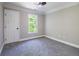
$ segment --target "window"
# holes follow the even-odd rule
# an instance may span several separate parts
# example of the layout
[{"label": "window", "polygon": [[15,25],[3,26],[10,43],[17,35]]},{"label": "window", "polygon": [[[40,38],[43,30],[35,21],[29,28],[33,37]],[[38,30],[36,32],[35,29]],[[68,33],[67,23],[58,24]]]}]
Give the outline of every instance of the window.
[{"label": "window", "polygon": [[37,15],[31,14],[29,14],[28,17],[28,32],[31,33],[36,33],[37,31]]}]

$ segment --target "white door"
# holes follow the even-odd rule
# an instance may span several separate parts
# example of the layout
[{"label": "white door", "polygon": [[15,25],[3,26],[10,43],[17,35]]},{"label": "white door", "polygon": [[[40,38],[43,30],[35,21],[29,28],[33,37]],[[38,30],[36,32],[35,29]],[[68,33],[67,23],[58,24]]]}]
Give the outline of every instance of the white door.
[{"label": "white door", "polygon": [[4,35],[5,43],[9,43],[18,41],[20,38],[20,26],[19,25],[20,15],[18,11],[14,10],[5,9],[4,12]]}]

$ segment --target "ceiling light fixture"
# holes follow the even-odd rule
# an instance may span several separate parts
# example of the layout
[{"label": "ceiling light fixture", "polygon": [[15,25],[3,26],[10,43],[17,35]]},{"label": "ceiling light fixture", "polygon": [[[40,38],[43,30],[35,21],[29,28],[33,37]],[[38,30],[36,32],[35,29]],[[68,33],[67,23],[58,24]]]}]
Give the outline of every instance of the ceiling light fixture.
[{"label": "ceiling light fixture", "polygon": [[37,9],[43,7],[48,3],[44,2],[38,2],[37,5]]},{"label": "ceiling light fixture", "polygon": [[38,6],[39,5],[43,5],[42,6],[46,5],[46,2],[39,2]]}]

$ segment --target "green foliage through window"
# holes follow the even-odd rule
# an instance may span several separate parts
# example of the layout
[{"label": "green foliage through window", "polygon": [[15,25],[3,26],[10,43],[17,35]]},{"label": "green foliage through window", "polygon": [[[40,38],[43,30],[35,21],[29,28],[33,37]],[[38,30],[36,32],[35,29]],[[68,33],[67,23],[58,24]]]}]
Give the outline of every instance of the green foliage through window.
[{"label": "green foliage through window", "polygon": [[37,32],[37,17],[38,16],[29,14],[28,19],[29,20],[28,25],[28,31],[31,32]]}]

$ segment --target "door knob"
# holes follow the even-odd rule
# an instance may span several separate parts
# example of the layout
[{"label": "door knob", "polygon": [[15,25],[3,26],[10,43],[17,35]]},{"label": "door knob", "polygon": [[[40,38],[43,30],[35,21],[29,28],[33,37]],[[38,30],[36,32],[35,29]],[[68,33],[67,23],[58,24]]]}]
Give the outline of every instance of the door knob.
[{"label": "door knob", "polygon": [[20,28],[17,27],[16,29],[18,30]]}]

